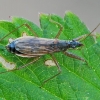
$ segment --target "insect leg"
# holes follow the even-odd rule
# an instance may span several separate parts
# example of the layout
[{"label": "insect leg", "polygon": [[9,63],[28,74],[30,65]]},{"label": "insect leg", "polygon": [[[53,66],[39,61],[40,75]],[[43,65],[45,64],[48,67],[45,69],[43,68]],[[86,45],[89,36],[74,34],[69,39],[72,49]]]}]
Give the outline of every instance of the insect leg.
[{"label": "insect leg", "polygon": [[59,23],[51,19],[51,15],[49,15],[49,21],[53,23],[58,25],[60,28],[56,36],[55,35],[55,39],[58,39],[63,29],[63,26]]},{"label": "insect leg", "polygon": [[41,88],[45,83],[59,75],[61,72],[60,66],[57,61],[55,57],[51,54],[50,55],[52,58],[58,69],[58,73],[48,79],[44,81],[40,87]]},{"label": "insect leg", "polygon": [[66,56],[77,59],[87,63],[88,62],[84,59],[80,57],[73,54],[66,51],[64,52],[63,52]]},{"label": "insect leg", "polygon": [[0,73],[1,74],[13,71],[19,70],[24,68],[38,60],[40,57],[36,57],[35,59],[27,64],[15,69],[10,70],[6,71]]},{"label": "insect leg", "polygon": [[28,28],[29,28],[31,32],[32,32],[35,37],[39,37],[38,36],[34,31],[28,24],[23,24]]},{"label": "insect leg", "polygon": [[6,35],[2,38],[1,37],[0,42],[5,38],[11,34],[16,31],[23,26],[25,26],[33,33],[35,37],[39,37],[38,36],[29,25],[25,23],[26,24],[23,24],[13,30]]}]

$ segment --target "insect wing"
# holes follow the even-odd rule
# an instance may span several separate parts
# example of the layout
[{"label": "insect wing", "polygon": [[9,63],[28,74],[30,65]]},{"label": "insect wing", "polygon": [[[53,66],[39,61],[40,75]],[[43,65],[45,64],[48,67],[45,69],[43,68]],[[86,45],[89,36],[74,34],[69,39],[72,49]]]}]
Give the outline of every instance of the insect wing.
[{"label": "insect wing", "polygon": [[45,54],[54,52],[56,50],[50,46],[53,42],[55,40],[51,39],[37,38],[32,37],[28,36],[27,37],[17,38],[19,39],[15,40],[15,49],[19,52],[25,55],[25,54],[31,56],[40,56]]}]

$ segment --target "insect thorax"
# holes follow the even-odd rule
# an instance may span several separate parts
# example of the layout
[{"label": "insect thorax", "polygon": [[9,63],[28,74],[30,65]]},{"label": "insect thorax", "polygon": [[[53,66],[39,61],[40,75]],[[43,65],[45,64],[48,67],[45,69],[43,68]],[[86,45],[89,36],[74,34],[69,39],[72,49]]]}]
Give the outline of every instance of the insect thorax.
[{"label": "insect thorax", "polygon": [[70,48],[76,48],[82,46],[83,46],[83,44],[79,42],[74,40],[68,41],[61,40],[57,43],[57,47],[62,51],[65,51]]},{"label": "insect thorax", "polygon": [[68,42],[69,46],[69,48],[75,48],[83,46],[83,44],[78,41],[74,40]]}]

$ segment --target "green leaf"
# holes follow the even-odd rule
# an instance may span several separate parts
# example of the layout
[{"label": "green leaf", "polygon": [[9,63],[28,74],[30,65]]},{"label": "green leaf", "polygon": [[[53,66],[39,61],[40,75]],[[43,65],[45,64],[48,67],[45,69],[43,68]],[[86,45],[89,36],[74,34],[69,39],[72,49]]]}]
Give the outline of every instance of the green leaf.
[{"label": "green leaf", "polygon": [[[52,67],[49,67],[45,65],[45,61],[52,58],[48,55],[42,56],[39,60],[23,69],[11,72],[0,74],[0,100],[53,100],[84,100],[100,100],[100,67],[99,69],[100,61],[100,48],[99,50],[100,44],[100,38],[98,37],[96,44],[92,36],[89,36],[83,41],[84,47],[79,50],[67,50],[85,59],[88,63],[88,65],[84,62],[77,60],[73,58],[70,58],[66,56],[60,52],[59,53],[55,53],[54,55],[59,63],[61,68],[62,72],[60,75],[53,79],[49,81],[41,88],[39,88],[44,80],[45,80],[54,75],[57,73],[57,68],[56,66]],[[60,28],[59,25],[56,24],[49,20],[51,19],[61,24],[64,28],[59,38],[59,39],[64,40],[71,40],[83,35],[84,34],[88,34],[90,33],[86,26],[85,25],[76,15],[71,12],[66,12],[68,13],[65,13],[64,19],[57,15],[51,14],[52,15],[44,14],[40,14],[40,24],[41,28],[40,28],[33,23],[23,18],[15,17],[12,18],[12,22],[2,21],[0,21],[0,38],[2,38],[10,32],[16,28],[23,24],[28,24],[34,31],[39,37],[48,38],[55,38],[55,37],[58,32]],[[31,61],[35,59],[36,58],[25,58],[19,57],[13,54],[12,54],[6,50],[5,45],[7,45],[9,38],[11,38],[15,39],[22,36],[24,31],[27,35],[35,36],[34,35],[30,29],[24,25],[23,26],[5,38],[0,43],[0,72],[5,71],[12,66],[16,67],[20,67],[23,66]],[[9,62],[9,67],[8,65]]]}]

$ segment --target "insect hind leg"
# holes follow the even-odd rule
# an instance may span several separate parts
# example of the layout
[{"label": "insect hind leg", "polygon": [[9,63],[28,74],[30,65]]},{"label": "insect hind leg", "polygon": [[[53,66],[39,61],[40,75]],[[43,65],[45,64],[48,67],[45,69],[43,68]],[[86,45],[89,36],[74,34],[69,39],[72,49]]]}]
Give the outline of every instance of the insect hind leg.
[{"label": "insect hind leg", "polygon": [[2,38],[1,37],[0,42],[5,38],[16,31],[20,28],[24,26],[25,26],[32,32],[35,37],[39,37],[38,36],[30,26],[26,23],[24,24],[23,24],[13,30],[6,35]]},{"label": "insect hind leg", "polygon": [[36,57],[35,59],[34,57],[34,60],[30,62],[29,63],[19,67],[11,70],[5,71],[0,73],[1,74],[14,71],[23,69],[24,68],[33,63],[37,61],[40,57]]}]

